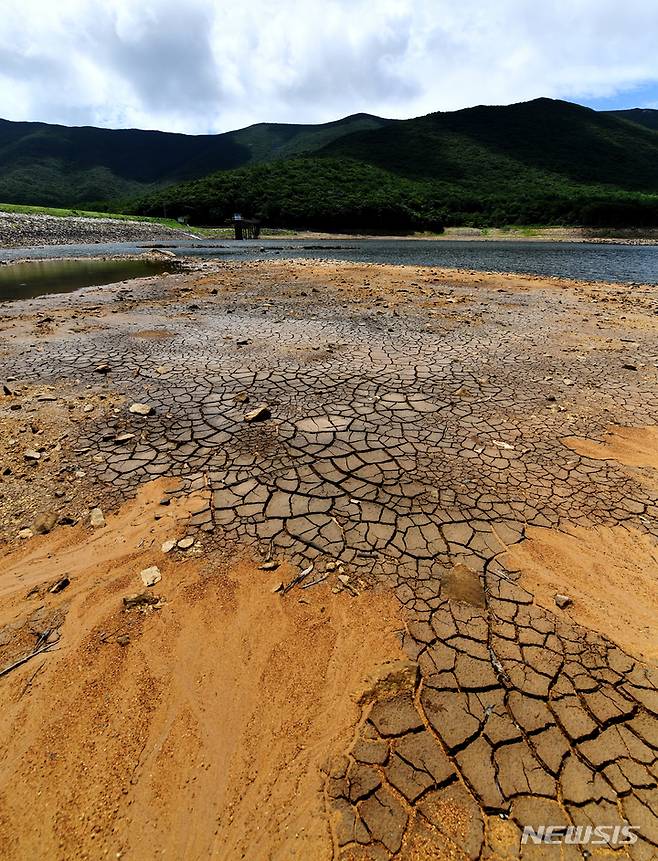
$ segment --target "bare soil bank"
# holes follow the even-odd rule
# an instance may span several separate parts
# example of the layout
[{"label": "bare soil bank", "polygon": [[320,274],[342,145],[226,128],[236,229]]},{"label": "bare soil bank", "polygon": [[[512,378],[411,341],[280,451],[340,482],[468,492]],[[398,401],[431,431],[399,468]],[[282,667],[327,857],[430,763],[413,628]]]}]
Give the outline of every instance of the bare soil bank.
[{"label": "bare soil bank", "polygon": [[424,268],[283,261],[276,263],[199,263],[196,271],[8,305],[0,324],[0,668],[4,707],[0,721],[0,839],[8,859],[182,858],[372,861],[567,859],[574,847],[522,847],[526,824],[637,825],[639,840],[611,857],[647,861],[658,856],[658,663],[656,619],[658,490],[655,449],[658,420],[658,287],[602,284]]}]

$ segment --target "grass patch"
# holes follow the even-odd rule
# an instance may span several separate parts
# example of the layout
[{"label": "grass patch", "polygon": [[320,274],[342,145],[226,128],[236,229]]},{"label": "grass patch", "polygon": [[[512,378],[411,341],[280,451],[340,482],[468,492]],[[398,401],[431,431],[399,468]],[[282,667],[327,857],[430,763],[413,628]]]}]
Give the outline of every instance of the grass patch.
[{"label": "grass patch", "polygon": [[30,215],[39,214],[60,217],[109,218],[119,220],[155,223],[176,229],[188,230],[192,232],[197,232],[194,228],[181,224],[174,219],[169,219],[147,216],[120,214],[122,213],[103,212],[64,208],[57,208],[41,206],[0,203],[0,211],[11,213],[26,214]]}]

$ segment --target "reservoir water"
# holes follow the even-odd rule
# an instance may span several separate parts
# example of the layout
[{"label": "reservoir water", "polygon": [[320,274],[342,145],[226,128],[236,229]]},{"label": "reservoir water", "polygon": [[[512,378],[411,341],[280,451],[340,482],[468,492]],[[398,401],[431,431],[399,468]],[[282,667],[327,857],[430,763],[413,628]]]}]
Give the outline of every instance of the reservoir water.
[{"label": "reservoir water", "polygon": [[74,291],[86,287],[108,284],[139,277],[161,274],[172,269],[171,261],[135,260],[101,260],[89,258],[82,260],[36,260],[0,267],[0,301],[34,298],[43,295]]},{"label": "reservoir water", "polygon": [[[658,284],[658,246],[638,246],[618,244],[524,241],[478,241],[374,239],[338,240],[264,240],[253,241],[177,241],[161,246],[179,256],[218,258],[226,260],[275,260],[298,258],[462,268],[481,271],[508,272],[614,282],[636,282]],[[144,254],[151,246],[140,244],[116,244],[57,246],[0,250],[0,260],[8,261],[28,258],[36,262],[0,267],[0,299],[28,298],[49,293],[72,291],[86,286],[101,285],[143,275],[155,275],[172,268],[172,261],[154,262],[150,260],[105,260],[93,259],[119,254]],[[52,257],[80,258],[84,260],[44,261]]]}]

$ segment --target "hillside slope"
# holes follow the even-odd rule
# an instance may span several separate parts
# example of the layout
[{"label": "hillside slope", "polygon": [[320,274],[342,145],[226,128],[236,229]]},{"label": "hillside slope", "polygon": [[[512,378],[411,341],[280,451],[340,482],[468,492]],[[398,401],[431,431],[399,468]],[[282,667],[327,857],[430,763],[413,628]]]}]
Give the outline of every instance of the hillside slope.
[{"label": "hillside slope", "polygon": [[636,108],[634,109],[622,110],[607,112],[613,116],[630,121],[654,130],[658,130],[658,110],[646,108]]},{"label": "hillside slope", "polygon": [[267,223],[328,229],[434,229],[439,222],[477,225],[520,224],[648,225],[658,223],[658,133],[627,120],[560,101],[542,99],[507,107],[483,107],[389,123],[379,129],[355,132],[335,140],[310,156],[215,174],[195,182],[171,187],[137,201],[132,210],[143,214],[186,213],[196,221],[218,222],[237,210],[261,217]]},{"label": "hillside slope", "polygon": [[112,130],[89,127],[68,127],[38,123],[17,123],[0,119],[0,200],[4,202],[58,206],[73,206],[130,197],[156,187],[204,176],[213,172],[316,150],[345,134],[380,127],[388,121],[370,115],[361,114],[321,125],[260,124],[226,134],[197,136],[138,130]]}]

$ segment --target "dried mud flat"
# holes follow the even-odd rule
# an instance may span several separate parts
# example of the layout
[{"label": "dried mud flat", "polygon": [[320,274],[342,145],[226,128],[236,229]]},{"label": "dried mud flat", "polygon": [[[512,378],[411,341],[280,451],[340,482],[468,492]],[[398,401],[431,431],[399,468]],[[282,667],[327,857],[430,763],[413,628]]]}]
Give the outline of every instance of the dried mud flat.
[{"label": "dried mud flat", "polygon": [[[656,516],[658,492],[658,289],[449,271],[300,261],[289,263],[202,264],[196,271],[4,306],[0,330],[0,438],[0,665],[3,707],[0,723],[0,840],[5,858],[408,859],[658,858],[658,561]],[[637,826],[638,842],[625,846],[521,844],[524,825]]]}]

